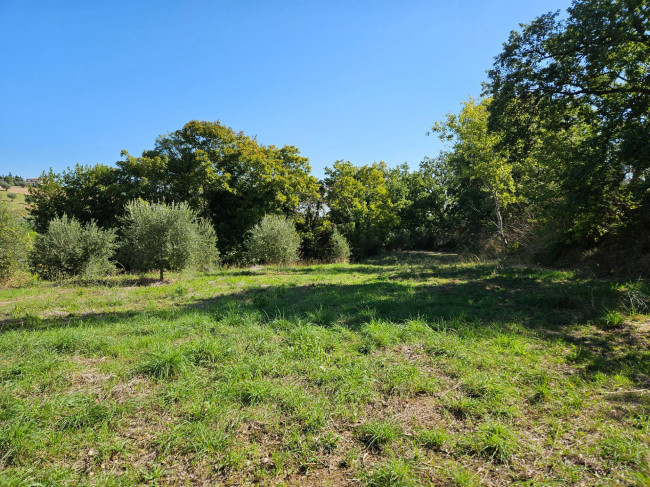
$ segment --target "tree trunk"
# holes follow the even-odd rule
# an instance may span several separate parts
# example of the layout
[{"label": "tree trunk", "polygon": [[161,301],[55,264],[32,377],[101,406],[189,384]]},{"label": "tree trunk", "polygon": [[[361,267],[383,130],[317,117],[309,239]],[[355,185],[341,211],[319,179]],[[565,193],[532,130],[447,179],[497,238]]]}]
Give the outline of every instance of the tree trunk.
[{"label": "tree trunk", "polygon": [[160,281],[163,281],[164,277],[164,269],[162,268],[161,267],[159,271]]},{"label": "tree trunk", "polygon": [[503,225],[503,221],[502,217],[499,203],[498,194],[496,190],[493,191],[493,196],[495,207],[495,211],[497,219],[498,233],[502,241],[504,247],[507,251],[508,243],[504,233]]}]

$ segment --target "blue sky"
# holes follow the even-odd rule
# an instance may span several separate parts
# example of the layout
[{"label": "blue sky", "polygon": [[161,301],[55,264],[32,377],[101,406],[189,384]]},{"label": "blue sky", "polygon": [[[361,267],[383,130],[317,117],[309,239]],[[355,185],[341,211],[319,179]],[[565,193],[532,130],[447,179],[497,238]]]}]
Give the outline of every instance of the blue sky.
[{"label": "blue sky", "polygon": [[215,120],[254,136],[263,144],[296,145],[310,160],[314,174],[321,178],[324,167],[341,158],[359,164],[382,160],[391,165],[407,162],[414,168],[426,155],[433,156],[442,148],[436,138],[424,135],[431,125],[450,111],[456,111],[462,99],[479,94],[488,69],[512,29],[542,13],[568,7],[569,0],[351,1],[208,1],[52,2],[0,0],[0,48],[3,70],[0,80],[0,171],[32,177],[51,167],[58,172],[73,164],[115,163],[123,148],[135,155],[152,146],[157,135],[178,129],[190,119]]}]

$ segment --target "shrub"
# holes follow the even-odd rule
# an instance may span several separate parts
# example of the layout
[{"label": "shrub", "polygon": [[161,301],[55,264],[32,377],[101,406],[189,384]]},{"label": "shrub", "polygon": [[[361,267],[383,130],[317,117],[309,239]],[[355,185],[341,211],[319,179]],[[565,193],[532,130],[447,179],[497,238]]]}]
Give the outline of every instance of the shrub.
[{"label": "shrub", "polygon": [[281,265],[286,265],[295,262],[298,258],[298,252],[300,244],[300,239],[292,222],[281,216],[275,215],[266,215],[251,231],[247,244],[248,252],[251,258],[256,261],[261,263]]},{"label": "shrub", "polygon": [[84,226],[75,219],[69,219],[65,215],[61,218],[55,218],[49,223],[48,230],[43,234],[37,235],[30,258],[32,267],[39,276],[48,279],[56,279],[75,276],[89,276],[108,274],[114,267],[110,260],[114,254],[116,246],[116,235],[114,230],[101,230],[93,221]]},{"label": "shrub", "polygon": [[350,247],[348,243],[346,238],[336,229],[333,230],[330,240],[330,261],[335,262],[347,262],[350,256]]},{"label": "shrub", "polygon": [[4,204],[0,203],[0,282],[7,280],[19,268],[25,263],[29,244],[30,243],[29,232],[25,225],[21,224],[18,218],[13,215]]},{"label": "shrub", "polygon": [[8,192],[7,195],[8,198],[13,201],[17,198],[17,194],[12,192]]},{"label": "shrub", "polygon": [[195,246],[192,259],[192,264],[198,269],[204,271],[208,271],[216,267],[219,263],[219,253],[217,249],[217,237],[213,226],[205,219],[198,219],[195,224],[196,235]]},{"label": "shrub", "polygon": [[302,235],[302,239],[300,251],[303,258],[307,260],[315,260],[323,262],[347,262],[350,255],[350,246],[345,238],[332,224],[317,229],[312,232],[308,232]]},{"label": "shrub", "polygon": [[139,199],[126,204],[126,215],[122,220],[124,227],[123,251],[130,268],[138,272],[159,271],[160,280],[163,280],[165,270],[175,271],[182,270],[191,265],[205,267],[217,261],[216,236],[213,228],[206,222],[198,218],[196,213],[185,203],[167,205],[163,204],[151,204]]}]

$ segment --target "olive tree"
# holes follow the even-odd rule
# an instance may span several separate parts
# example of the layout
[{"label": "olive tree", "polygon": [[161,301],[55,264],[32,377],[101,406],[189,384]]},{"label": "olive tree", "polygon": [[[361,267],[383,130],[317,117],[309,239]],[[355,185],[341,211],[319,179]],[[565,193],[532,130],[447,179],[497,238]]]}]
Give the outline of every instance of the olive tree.
[{"label": "olive tree", "polygon": [[277,265],[277,266],[289,264],[297,261],[300,244],[300,238],[293,223],[282,216],[276,215],[267,215],[251,230],[247,245],[248,251],[251,258],[258,262]]},{"label": "olive tree", "polygon": [[114,254],[116,246],[116,234],[114,230],[100,229],[94,221],[84,225],[74,218],[70,219],[65,215],[60,218],[54,218],[50,223],[45,233],[37,235],[30,257],[30,262],[34,271],[42,277],[48,279],[55,279],[83,275],[87,276],[105,274],[111,271],[114,267],[110,260]]},{"label": "olive tree", "polygon": [[122,218],[124,236],[123,249],[131,269],[138,272],[159,271],[160,280],[164,280],[164,270],[175,271],[182,270],[194,264],[206,266],[216,262],[218,255],[216,247],[216,236],[213,228],[206,222],[198,218],[196,212],[185,203],[167,205],[163,203],[151,203],[141,200],[133,200],[126,205],[126,215]]}]

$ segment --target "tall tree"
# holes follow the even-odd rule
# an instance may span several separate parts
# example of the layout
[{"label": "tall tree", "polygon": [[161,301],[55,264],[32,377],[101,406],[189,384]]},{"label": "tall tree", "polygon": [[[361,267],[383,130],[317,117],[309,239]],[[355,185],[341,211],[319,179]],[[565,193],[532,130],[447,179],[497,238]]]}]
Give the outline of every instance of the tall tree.
[{"label": "tall tree", "polygon": [[172,201],[185,201],[213,221],[222,247],[227,251],[235,250],[243,241],[245,233],[267,213],[280,213],[288,216],[297,210],[300,203],[318,193],[318,182],[310,173],[308,159],[301,156],[299,150],[293,146],[264,146],[242,132],[236,132],[218,122],[191,121],[181,129],[164,136],[159,137],[153,150],[144,152],[142,157],[151,160],[162,157],[166,162],[167,182],[165,191]]},{"label": "tall tree", "polygon": [[[554,149],[555,171],[561,192],[559,204],[555,205],[566,224],[563,231],[569,241],[590,244],[619,227],[639,220],[650,205],[650,115],[650,7],[645,0],[575,0],[564,19],[557,12],[543,15],[510,36],[490,73],[486,89],[494,99],[490,107],[492,128],[505,133],[508,149],[531,147],[532,132],[549,134],[557,143],[544,150]],[[573,133],[560,144],[553,133]],[[580,137],[580,144],[575,144],[575,136]]]},{"label": "tall tree", "polygon": [[464,159],[465,163],[461,168],[461,175],[480,182],[481,187],[492,199],[498,234],[503,244],[507,249],[508,243],[504,229],[503,210],[507,205],[516,201],[516,188],[512,173],[512,165],[508,163],[508,158],[498,148],[500,137],[498,133],[488,130],[488,98],[478,102],[474,98],[462,104],[462,108],[459,115],[448,114],[443,122],[436,122],[431,130],[438,133],[443,142],[450,143],[456,156]]},{"label": "tall tree", "polygon": [[54,173],[51,169],[48,173],[43,173],[40,184],[30,189],[30,195],[32,202],[30,209],[30,214],[37,231],[44,232],[51,220],[66,215],[83,223],[94,221],[101,227],[111,227],[116,225],[119,212],[125,202],[123,190],[118,183],[118,169],[100,164],[94,166],[84,165],[78,165],[59,174]]},{"label": "tall tree", "polygon": [[329,210],[329,218],[334,222],[353,245],[359,251],[362,244],[369,247],[365,250],[371,252],[379,249],[388,240],[390,233],[397,224],[397,217],[394,211],[388,187],[388,170],[386,164],[382,162],[358,167],[349,162],[336,161],[331,168],[325,168],[326,199]]}]

